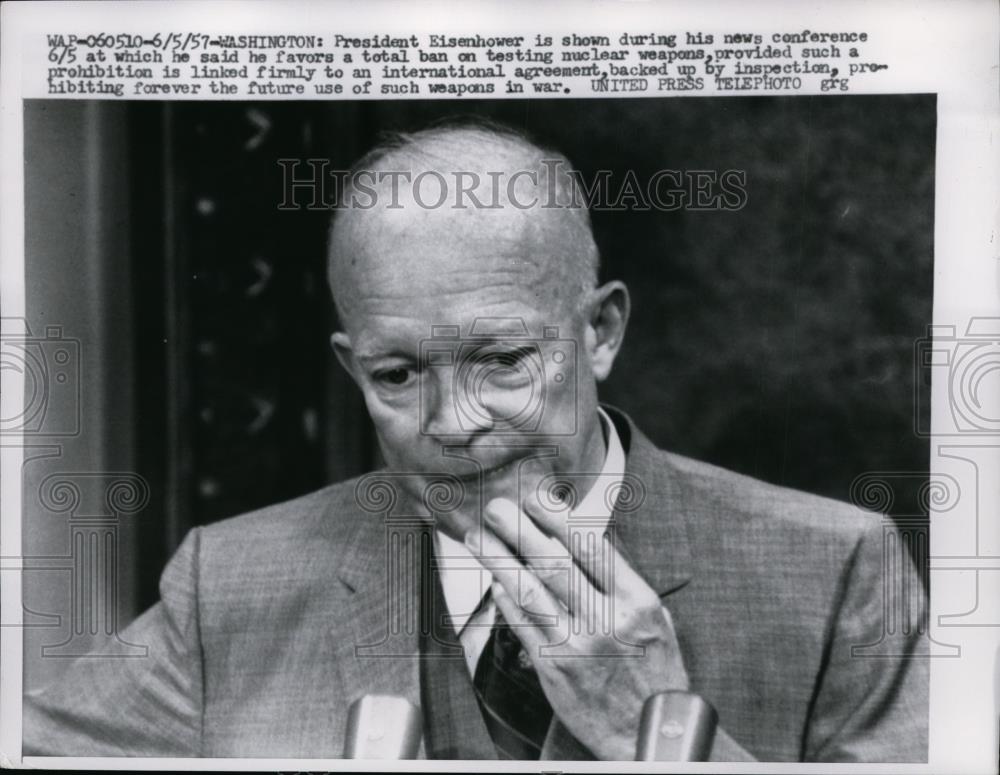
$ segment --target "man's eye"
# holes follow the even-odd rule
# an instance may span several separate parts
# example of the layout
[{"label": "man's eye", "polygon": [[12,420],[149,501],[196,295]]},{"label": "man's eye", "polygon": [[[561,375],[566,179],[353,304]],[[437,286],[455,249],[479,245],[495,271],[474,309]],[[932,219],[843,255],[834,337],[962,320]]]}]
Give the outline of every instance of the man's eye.
[{"label": "man's eye", "polygon": [[376,381],[382,384],[394,387],[399,387],[404,386],[409,383],[414,376],[413,370],[403,367],[396,367],[398,368],[387,369],[376,372],[374,376]]},{"label": "man's eye", "polygon": [[489,385],[498,389],[511,389],[520,388],[537,380],[539,376],[536,369],[532,368],[533,360],[531,356],[534,351],[530,348],[511,346],[496,346],[479,350],[471,360],[466,370],[471,378],[470,384],[484,386]]}]

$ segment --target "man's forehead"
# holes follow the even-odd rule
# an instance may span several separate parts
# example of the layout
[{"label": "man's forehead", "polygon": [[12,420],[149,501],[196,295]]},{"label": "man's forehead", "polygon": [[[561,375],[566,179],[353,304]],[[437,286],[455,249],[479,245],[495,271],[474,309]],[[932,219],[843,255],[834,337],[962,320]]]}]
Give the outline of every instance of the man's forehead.
[{"label": "man's forehead", "polygon": [[433,327],[457,326],[462,336],[516,335],[526,328],[534,333],[539,333],[548,320],[562,311],[547,302],[547,298],[529,284],[498,284],[490,287],[483,286],[460,292],[424,292],[422,288],[380,295],[372,293],[357,296],[349,307],[352,320],[365,327],[392,335],[409,336],[415,332],[420,335],[429,334]]},{"label": "man's forehead", "polygon": [[540,309],[533,309],[527,304],[512,303],[495,309],[484,309],[473,306],[450,309],[439,309],[434,314],[368,315],[359,310],[353,321],[356,329],[353,336],[356,355],[363,360],[395,355],[413,357],[421,348],[432,347],[444,348],[462,346],[470,343],[515,345],[539,340],[564,338],[571,335],[571,321],[556,318],[552,312]]}]

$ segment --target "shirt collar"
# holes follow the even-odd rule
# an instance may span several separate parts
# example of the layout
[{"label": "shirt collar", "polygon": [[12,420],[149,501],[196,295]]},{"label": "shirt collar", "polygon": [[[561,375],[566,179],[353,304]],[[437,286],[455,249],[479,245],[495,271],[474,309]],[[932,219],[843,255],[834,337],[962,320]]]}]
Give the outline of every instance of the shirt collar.
[{"label": "shirt collar", "polygon": [[[456,632],[460,633],[481,604],[492,582],[492,574],[479,563],[464,544],[436,530],[434,534],[436,561],[447,607]],[[607,450],[601,473],[596,482],[572,511],[570,515],[586,515],[589,521],[594,519],[610,521],[612,514],[612,506],[605,497],[611,481],[620,483],[624,477],[626,461],[623,445],[614,424],[600,406],[598,412],[604,433]]]}]

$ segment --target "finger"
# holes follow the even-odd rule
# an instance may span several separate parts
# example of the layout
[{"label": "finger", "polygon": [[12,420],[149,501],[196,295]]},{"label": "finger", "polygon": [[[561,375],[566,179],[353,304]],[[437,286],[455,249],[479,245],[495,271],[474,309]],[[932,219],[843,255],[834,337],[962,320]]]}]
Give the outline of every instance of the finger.
[{"label": "finger", "polygon": [[569,608],[570,573],[572,562],[567,549],[554,538],[542,532],[536,523],[517,507],[516,503],[508,499],[498,498],[490,501],[485,509],[486,522],[490,529],[513,550],[522,561],[549,589],[560,603]]},{"label": "finger", "polygon": [[[558,526],[559,532],[566,533],[565,523],[569,515],[568,508],[559,509],[557,502],[544,506],[538,501],[533,501],[537,520],[521,510],[510,500],[496,499],[488,504],[486,511],[487,520],[509,543],[519,536],[531,555],[526,563],[543,581],[574,618],[578,627],[591,631],[607,616],[605,596],[591,581],[591,577],[600,578],[600,573],[593,567],[583,567],[577,559],[570,556],[569,549],[539,525],[543,519],[548,526]],[[541,559],[554,554],[566,559],[555,565]],[[578,553],[581,558],[595,557],[599,562],[601,555],[595,548],[590,554]],[[573,535],[578,544],[581,537],[576,530]]]},{"label": "finger", "polygon": [[548,588],[512,553],[505,543],[488,530],[470,530],[466,535],[466,544],[483,566],[490,570],[494,580],[501,585],[509,597],[513,599],[526,616],[531,618],[534,626],[543,630],[555,630],[561,620],[567,616],[567,611],[559,603]]},{"label": "finger", "polygon": [[[615,536],[612,529],[607,529],[602,521],[583,517],[560,515],[544,507],[537,496],[528,496],[522,505],[526,514],[546,533],[554,537],[567,549],[575,564],[581,568],[588,582],[604,595],[615,598],[622,602],[636,602],[648,599],[650,594],[655,594],[646,582],[632,567],[615,545]],[[582,593],[587,593],[586,587],[580,582],[579,587]]]},{"label": "finger", "polygon": [[610,587],[609,578],[611,563],[609,542],[605,535],[607,521],[573,515],[568,509],[560,510],[552,506],[559,502],[553,498],[546,498],[544,502],[539,494],[533,493],[524,498],[523,508],[530,521],[537,524],[541,530],[555,538],[569,554],[574,563],[583,572],[583,579],[573,579],[572,584],[581,594],[588,594],[587,584],[592,584],[602,593]]}]

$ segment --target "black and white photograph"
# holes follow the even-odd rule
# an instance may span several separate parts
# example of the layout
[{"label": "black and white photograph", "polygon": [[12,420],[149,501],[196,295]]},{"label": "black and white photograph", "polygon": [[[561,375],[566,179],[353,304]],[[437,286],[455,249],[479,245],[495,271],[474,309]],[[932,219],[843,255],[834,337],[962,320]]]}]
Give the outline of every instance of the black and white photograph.
[{"label": "black and white photograph", "polygon": [[[3,468],[5,549],[4,669],[16,664],[16,731],[4,721],[22,766],[171,768],[215,761],[279,770],[306,759],[331,769],[365,760],[396,770],[422,758],[447,768],[573,771],[583,761],[677,768],[682,763],[898,765],[901,771],[952,771],[951,740],[940,743],[934,702],[953,702],[935,679],[979,653],[988,708],[962,771],[996,767],[998,630],[993,594],[1000,540],[980,519],[994,504],[1000,321],[996,284],[960,295],[974,275],[950,258],[957,214],[952,115],[937,88],[854,88],[881,75],[867,21],[826,19],[805,30],[759,18],[749,35],[712,35],[670,20],[597,28],[564,19],[560,65],[560,37],[438,23],[441,35],[404,35],[364,14],[366,36],[302,21],[303,34],[154,39],[107,22],[99,39],[49,21],[46,70],[18,101],[18,169],[20,275],[5,239]],[[552,95],[534,88],[561,68],[589,80],[591,94],[566,79]],[[312,83],[358,65],[342,91],[322,98]],[[737,49],[791,62],[756,76]]]}]

